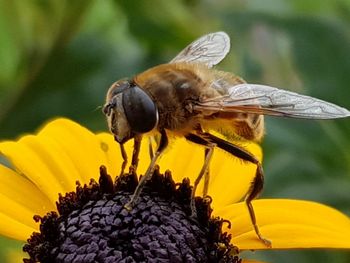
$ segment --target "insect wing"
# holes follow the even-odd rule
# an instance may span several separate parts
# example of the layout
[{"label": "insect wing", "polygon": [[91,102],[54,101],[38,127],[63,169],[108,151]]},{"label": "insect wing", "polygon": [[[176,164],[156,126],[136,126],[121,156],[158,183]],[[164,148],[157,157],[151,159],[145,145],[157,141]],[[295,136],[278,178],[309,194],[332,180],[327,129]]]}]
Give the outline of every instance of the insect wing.
[{"label": "insect wing", "polygon": [[239,84],[228,89],[228,95],[223,96],[198,103],[194,108],[195,110],[211,112],[241,112],[285,117],[311,119],[331,119],[348,117],[350,116],[350,112],[346,109],[331,103],[322,100],[292,92],[275,88],[269,86],[253,84]]},{"label": "insect wing", "polygon": [[170,63],[182,62],[195,63],[204,63],[210,68],[222,61],[230,50],[230,39],[228,35],[224,32],[217,32],[205,35],[194,41],[178,54],[175,58],[170,61]]}]

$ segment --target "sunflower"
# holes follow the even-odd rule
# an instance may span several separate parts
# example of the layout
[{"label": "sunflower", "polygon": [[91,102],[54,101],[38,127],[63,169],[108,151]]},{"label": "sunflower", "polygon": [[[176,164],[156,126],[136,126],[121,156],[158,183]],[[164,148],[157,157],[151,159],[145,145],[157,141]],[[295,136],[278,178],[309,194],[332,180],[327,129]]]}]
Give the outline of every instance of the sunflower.
[{"label": "sunflower", "polygon": [[[136,262],[135,257],[159,256],[163,261],[154,259],[154,262],[169,262],[168,255],[180,250],[181,258],[172,262],[182,262],[183,257],[193,255],[192,259],[184,262],[204,262],[197,257],[217,256],[227,260],[221,262],[241,262],[233,253],[250,250],[311,248],[331,248],[350,249],[350,221],[348,217],[334,209],[318,203],[300,200],[274,199],[261,199],[253,201],[259,227],[262,234],[272,241],[272,248],[267,248],[255,235],[245,203],[241,201],[244,197],[255,173],[255,166],[241,162],[216,149],[210,166],[211,174],[208,192],[210,200],[198,198],[196,202],[199,220],[191,220],[188,215],[190,183],[194,181],[204,160],[203,148],[179,139],[175,139],[159,163],[159,168],[156,172],[137,206],[142,210],[132,209],[130,216],[123,207],[138,181],[134,170],[118,178],[122,161],[118,147],[111,134],[105,133],[95,134],[71,120],[60,118],[47,123],[36,135],[25,135],[17,141],[4,141],[0,143],[0,153],[4,156],[0,169],[1,199],[0,216],[0,234],[17,240],[28,241],[25,250],[33,249],[37,252],[39,248],[50,247],[50,252],[58,257],[56,262],[89,262],[99,255],[101,262],[113,262],[110,255],[125,256],[128,241],[121,241],[121,236],[131,234],[123,228],[113,232],[114,247],[120,246],[125,252],[108,251],[101,255],[101,239],[94,248],[94,237],[105,233],[107,228],[100,229],[101,219],[99,213],[104,214],[103,221],[111,229],[120,221],[134,220],[133,224],[141,229],[145,229],[144,224],[150,220],[161,224],[158,218],[164,218],[169,226],[174,222],[176,226],[170,226],[177,234],[169,233],[173,230],[164,229],[172,238],[162,236],[163,241],[154,237],[141,237],[138,242],[132,245],[134,255],[126,255],[129,262]],[[76,244],[64,243],[73,240],[71,236],[63,240],[63,236],[70,232],[77,235],[77,221],[84,221],[81,227],[100,232],[93,235],[79,234],[89,246],[82,251]],[[142,145],[138,170],[143,173],[150,161],[147,145]],[[68,256],[63,257],[58,251],[65,246],[74,252],[85,253],[85,258],[76,261]],[[260,147],[252,143],[244,146],[261,160],[262,156]],[[124,218],[109,218],[113,210]],[[159,215],[154,206],[160,207],[167,216]],[[177,241],[168,247],[175,235],[185,242]],[[32,250],[31,258],[25,262],[37,262]],[[195,251],[183,253],[194,243]],[[133,145],[127,144],[126,149],[131,153]],[[58,247],[54,247],[46,238],[51,239]],[[154,200],[161,200],[161,204],[153,204]],[[127,192],[126,196],[119,197],[121,192]],[[98,222],[94,223],[93,218],[100,218]],[[201,184],[196,192],[201,193]],[[188,228],[196,233],[187,233]],[[110,208],[101,207],[102,203]],[[207,243],[208,237],[213,243]],[[112,178],[117,178],[114,184]],[[139,218],[132,218],[137,214]],[[85,221],[90,217],[92,221]],[[92,206],[91,195],[94,201]],[[168,171],[162,171],[165,167]],[[105,256],[106,260],[100,258]]]}]

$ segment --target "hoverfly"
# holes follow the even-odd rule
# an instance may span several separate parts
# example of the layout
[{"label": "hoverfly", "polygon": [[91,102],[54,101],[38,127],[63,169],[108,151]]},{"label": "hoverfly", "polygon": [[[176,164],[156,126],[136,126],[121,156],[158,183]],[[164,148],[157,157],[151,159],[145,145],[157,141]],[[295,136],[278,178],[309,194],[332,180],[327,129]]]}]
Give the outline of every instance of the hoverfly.
[{"label": "hoverfly", "polygon": [[[272,244],[261,236],[251,201],[262,191],[264,178],[261,164],[256,157],[233,141],[223,139],[211,134],[209,130],[215,130],[228,137],[238,138],[251,141],[260,142],[264,134],[264,115],[311,119],[331,119],[349,117],[350,113],[347,109],[338,106],[315,98],[284,90],[264,85],[249,84],[232,73],[211,69],[226,57],[230,48],[230,38],[225,32],[217,32],[202,36],[189,45],[168,63],[156,66],[129,79],[120,80],[111,85],[108,91],[103,111],[107,118],[109,128],[120,145],[124,160],[122,172],[128,159],[123,144],[130,139],[134,139],[134,149],[131,164],[136,167],[138,162],[138,156],[143,135],[155,133],[161,134],[157,149],[146,172],[126,207],[131,209],[137,200],[145,183],[150,177],[157,161],[168,144],[168,134],[184,137],[190,141],[205,147],[205,160],[202,168],[194,184],[192,195],[193,199],[196,188],[203,176],[209,176],[208,169],[214,148],[217,147],[245,161],[251,162],[257,166],[255,177],[245,199],[253,226],[258,238],[268,246]],[[192,211],[196,210],[192,200]]]}]

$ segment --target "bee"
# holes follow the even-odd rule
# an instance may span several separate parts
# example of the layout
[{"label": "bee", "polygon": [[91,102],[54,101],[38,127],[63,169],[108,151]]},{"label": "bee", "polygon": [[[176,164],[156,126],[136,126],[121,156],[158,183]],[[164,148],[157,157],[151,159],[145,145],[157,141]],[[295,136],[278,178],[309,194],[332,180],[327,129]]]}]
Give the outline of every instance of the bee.
[{"label": "bee", "polygon": [[[238,140],[253,141],[259,143],[264,135],[264,115],[311,119],[331,119],[349,117],[350,112],[346,109],[322,100],[269,86],[247,83],[239,77],[231,73],[212,69],[217,64],[223,60],[230,50],[230,38],[225,32],[215,32],[203,36],[190,44],[168,63],[153,67],[129,79],[123,79],[114,83],[108,90],[103,111],[106,116],[109,128],[115,139],[119,143],[124,161],[122,167],[122,173],[127,163],[127,155],[123,146],[126,141],[133,139],[134,143],[131,165],[137,167],[142,136],[156,134],[160,135],[159,143],[148,168],[126,207],[131,209],[137,200],[146,182],[150,177],[158,160],[161,156],[168,144],[168,136],[181,136],[192,142],[203,146],[205,150],[205,158],[202,169],[194,183],[192,194],[191,209],[195,212],[194,197],[197,186],[204,175],[206,183],[209,179],[208,168],[215,146],[245,161],[255,164],[257,168],[254,179],[246,195],[245,200],[256,235],[266,246],[271,246],[271,242],[263,237],[259,230],[252,202],[262,191],[264,180],[262,165],[256,157],[238,144]],[[212,134],[211,129],[221,133],[226,140]]]}]

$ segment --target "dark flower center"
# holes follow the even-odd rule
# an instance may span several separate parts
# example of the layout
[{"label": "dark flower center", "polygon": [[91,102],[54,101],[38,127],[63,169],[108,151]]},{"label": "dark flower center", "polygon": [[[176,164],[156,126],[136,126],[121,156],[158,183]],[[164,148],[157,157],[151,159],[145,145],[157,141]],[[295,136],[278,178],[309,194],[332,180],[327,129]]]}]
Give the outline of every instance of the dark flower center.
[{"label": "dark flower center", "polygon": [[91,263],[96,262],[221,262],[240,262],[237,256],[232,256],[236,249],[229,243],[231,237],[226,233],[222,233],[222,225],[229,222],[219,218],[211,218],[210,198],[196,198],[197,217],[192,217],[190,206],[191,187],[188,179],[184,179],[182,183],[177,185],[173,182],[170,172],[160,175],[158,167],[132,210],[128,211],[124,206],[129,200],[138,183],[137,176],[133,171],[118,178],[114,183],[107,173],[106,168],[101,166],[99,183],[92,180],[89,185],[81,186],[78,182],[75,192],[68,193],[64,196],[60,195],[57,207],[59,214],[52,212],[43,217],[35,216],[35,220],[40,222],[40,233],[33,233],[23,250],[29,254],[30,258],[23,261],[27,263],[42,262],[60,262],[64,263],[71,262]]}]

